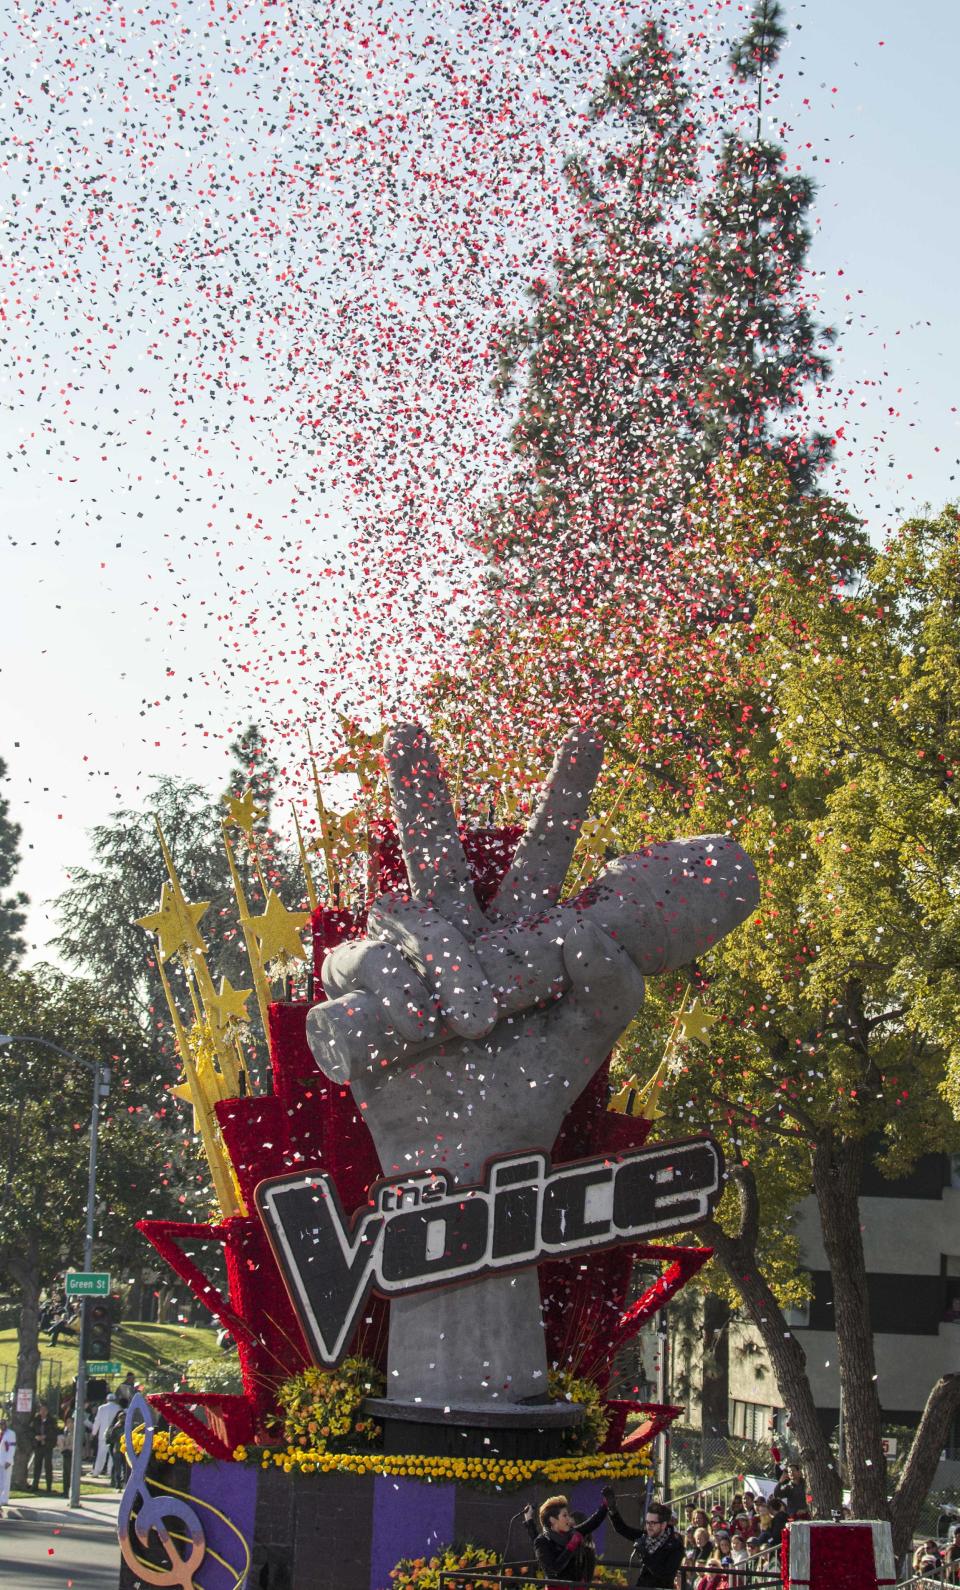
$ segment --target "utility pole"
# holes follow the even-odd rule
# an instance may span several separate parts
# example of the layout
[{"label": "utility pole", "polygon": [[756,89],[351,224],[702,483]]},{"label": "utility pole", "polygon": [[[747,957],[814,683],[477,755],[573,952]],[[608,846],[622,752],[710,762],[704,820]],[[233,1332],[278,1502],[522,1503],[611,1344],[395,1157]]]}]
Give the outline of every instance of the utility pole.
[{"label": "utility pole", "polygon": [[[668,1405],[670,1398],[670,1348],[668,1310],[665,1306],[659,1310],[657,1317],[658,1355],[657,1384],[657,1402],[663,1406]],[[657,1475],[661,1501],[670,1502],[670,1463],[671,1451],[670,1428],[667,1424],[657,1437]]]},{"label": "utility pole", "polygon": [[[98,1062],[93,1062],[93,1091],[90,1124],[86,1218],[83,1269],[89,1272],[92,1268],[95,1210],[95,1192],[99,1123],[101,1100],[109,1091],[110,1071]],[[73,1417],[73,1455],[71,1468],[70,1509],[79,1509],[84,1435],[84,1415],[87,1375],[85,1352],[86,1320],[89,1298],[84,1298],[81,1304],[77,1375]]]},{"label": "utility pole", "polygon": [[[90,1137],[84,1246],[84,1270],[90,1271],[92,1267],[95,1213],[95,1191],[99,1124],[101,1100],[109,1094],[111,1069],[99,1062],[66,1050],[42,1037],[22,1034],[0,1034],[0,1047],[15,1043],[31,1043],[47,1049],[85,1067],[93,1075],[93,1091],[89,1133]],[[85,1401],[87,1374],[84,1352],[86,1315],[89,1299],[84,1298],[81,1303],[76,1390],[73,1415],[74,1425],[73,1457],[71,1469],[70,1509],[80,1508],[80,1495],[84,1423],[83,1413]]]}]

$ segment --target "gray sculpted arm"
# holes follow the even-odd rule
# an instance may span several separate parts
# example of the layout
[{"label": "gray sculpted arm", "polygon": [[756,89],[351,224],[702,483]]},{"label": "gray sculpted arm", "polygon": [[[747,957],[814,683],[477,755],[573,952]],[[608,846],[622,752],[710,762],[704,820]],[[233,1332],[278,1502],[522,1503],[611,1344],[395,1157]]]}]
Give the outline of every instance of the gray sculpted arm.
[{"label": "gray sculpted arm", "polygon": [[365,1070],[410,1063],[428,1047],[451,1038],[484,1038],[500,1022],[550,1004],[569,990],[572,972],[563,948],[568,935],[586,919],[624,947],[642,974],[650,975],[689,963],[750,914],[758,900],[755,870],[742,849],[723,835],[660,843],[611,864],[577,900],[556,903],[600,764],[600,743],[590,734],[567,736],[548,779],[540,803],[487,916],[477,906],[445,786],[432,746],[422,730],[405,724],[387,740],[389,778],[413,898],[384,898],[374,904],[369,914],[368,940],[337,948],[324,963],[323,982],[329,1001],[311,1011],[307,1033],[320,1067],[337,1081],[354,1083]]},{"label": "gray sculpted arm", "polygon": [[[745,853],[721,836],[663,843],[614,863],[577,899],[560,902],[560,893],[600,764],[602,747],[592,734],[572,734],[563,743],[517,853],[486,915],[477,904],[449,796],[432,745],[422,729],[403,724],[388,737],[385,750],[392,799],[411,895],[380,898],[369,911],[367,939],[335,948],[321,970],[328,1000],[310,1011],[306,1033],[320,1070],[351,1089],[369,1126],[385,1177],[439,1170],[458,1185],[479,1184],[489,1160],[535,1148],[549,1153],[566,1115],[641,1006],[645,975],[687,963],[750,913],[756,902],[756,877]],[[546,1364],[535,1268],[391,1300],[388,1383],[393,1397],[469,1406],[490,1399],[517,1402],[546,1393]]]}]

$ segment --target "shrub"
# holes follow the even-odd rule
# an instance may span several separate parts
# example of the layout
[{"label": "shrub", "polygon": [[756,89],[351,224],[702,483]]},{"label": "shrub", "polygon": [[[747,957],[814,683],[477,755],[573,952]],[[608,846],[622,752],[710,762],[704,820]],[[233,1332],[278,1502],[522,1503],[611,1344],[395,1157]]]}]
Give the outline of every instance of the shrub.
[{"label": "shrub", "polygon": [[362,1410],[365,1397],[382,1395],[385,1388],[384,1375],[371,1362],[358,1358],[347,1358],[335,1370],[327,1371],[312,1367],[282,1384],[276,1396],[282,1410],[283,1432],[289,1444],[322,1453],[358,1450],[377,1442],[382,1434],[381,1427]]},{"label": "shrub", "polygon": [[[482,1547],[468,1543],[460,1547],[449,1545],[440,1547],[437,1553],[428,1558],[401,1559],[390,1572],[391,1590],[438,1590],[440,1571],[464,1571],[488,1569],[500,1573],[502,1559],[498,1554]],[[460,1590],[496,1590],[495,1581],[485,1580],[481,1574]]]},{"label": "shrub", "polygon": [[238,1356],[234,1353],[213,1355],[188,1360],[184,1368],[183,1375],[190,1387],[197,1390],[221,1394],[242,1393],[243,1387]]},{"label": "shrub", "polygon": [[564,1441],[567,1451],[592,1455],[601,1452],[609,1428],[610,1418],[604,1407],[599,1389],[591,1380],[575,1377],[570,1371],[550,1370],[548,1378],[548,1388],[551,1396],[556,1400],[564,1399],[582,1405],[585,1411],[582,1422],[565,1433]]}]

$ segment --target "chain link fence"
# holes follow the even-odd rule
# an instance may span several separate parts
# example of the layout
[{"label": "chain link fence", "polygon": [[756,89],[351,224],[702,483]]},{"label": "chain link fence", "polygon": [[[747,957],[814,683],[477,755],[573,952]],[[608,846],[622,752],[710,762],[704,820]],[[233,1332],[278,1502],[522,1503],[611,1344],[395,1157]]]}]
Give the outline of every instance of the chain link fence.
[{"label": "chain link fence", "polygon": [[670,1428],[672,1490],[676,1492],[708,1488],[729,1476],[773,1474],[770,1445],[675,1425]]},{"label": "chain link fence", "polygon": [[[46,1401],[49,1407],[59,1409],[65,1384],[63,1366],[58,1360],[42,1360],[38,1372],[35,1405],[42,1401]],[[12,1365],[0,1365],[0,1406],[7,1408],[13,1406],[16,1388],[16,1367]],[[73,1374],[67,1377],[72,1386]]]}]

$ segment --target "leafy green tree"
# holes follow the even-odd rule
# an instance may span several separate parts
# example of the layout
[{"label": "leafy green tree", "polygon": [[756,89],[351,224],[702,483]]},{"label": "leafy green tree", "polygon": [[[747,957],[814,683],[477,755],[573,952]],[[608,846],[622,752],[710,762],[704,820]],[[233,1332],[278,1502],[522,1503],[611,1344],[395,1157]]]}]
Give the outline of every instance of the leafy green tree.
[{"label": "leafy green tree", "polygon": [[166,1008],[151,944],[136,920],[156,909],[167,874],[157,831],[159,822],[188,900],[211,902],[200,926],[214,974],[227,976],[236,987],[249,982],[249,967],[238,923],[238,912],[223,841],[222,822],[229,814],[226,801],[250,789],[258,815],[248,841],[236,825],[227,825],[250,912],[264,909],[260,873],[267,888],[277,888],[289,903],[300,904],[303,885],[293,855],[270,828],[270,809],[277,770],[259,730],[251,724],[231,746],[234,762],[224,800],[219,805],[201,785],[164,776],[154,778],[152,796],[146,810],[120,809],[91,831],[92,865],[72,868],[69,885],[54,903],[61,926],[53,946],[68,963],[99,981],[109,998],[142,1022],[156,1054],[168,1053]]},{"label": "leafy green tree", "polygon": [[[87,1069],[41,1047],[16,1041],[0,1049],[4,1085],[0,1094],[0,1136],[3,1183],[0,1195],[0,1282],[18,1301],[17,1387],[35,1389],[39,1362],[39,1315],[41,1294],[67,1266],[82,1262],[86,1207],[91,1079]],[[141,1027],[106,1002],[101,988],[45,967],[0,976],[0,1031],[43,1038],[62,1049],[112,1067],[113,1081],[100,1128],[97,1185],[96,1262],[122,1268],[139,1242],[133,1223],[145,1214],[172,1217],[193,1199],[178,1147],[158,1110],[161,1101],[143,1079],[147,1073]],[[16,1482],[23,1481],[29,1443],[19,1440]],[[23,1438],[30,1414],[14,1415]]]},{"label": "leafy green tree", "polygon": [[[847,1418],[849,1479],[855,1516],[891,1517],[898,1551],[905,1550],[960,1396],[960,1375],[946,1376],[934,1388],[891,1500],[888,1495],[858,1196],[867,1162],[889,1175],[904,1174],[921,1154],[960,1147],[958,1088],[960,816],[955,787],[960,735],[956,682],[960,628],[960,516],[950,509],[934,521],[911,521],[862,572],[858,589],[828,588],[811,570],[768,565],[764,584],[757,578],[759,545],[741,542],[752,619],[713,660],[712,677],[705,686],[703,647],[671,684],[696,722],[703,757],[661,736],[657,761],[618,809],[616,848],[654,832],[731,831],[759,864],[763,903],[750,926],[719,945],[702,968],[712,1006],[726,1014],[707,1051],[692,1046],[667,1101],[675,1124],[711,1126],[724,1143],[731,1172],[731,1189],[708,1237],[773,1363],[820,1512],[838,1504],[841,1480],[816,1417],[801,1347],[784,1321],[769,1244],[783,1231],[784,1204],[813,1189],[832,1278],[840,1375]],[[675,987],[659,1010],[655,992],[625,1055],[632,1067],[651,1057]],[[652,730],[635,720],[633,734],[643,742]]]},{"label": "leafy green tree", "polygon": [[755,93],[755,129],[749,137],[730,130],[711,168],[684,74],[684,61],[661,22],[646,21],[633,51],[609,72],[591,107],[592,139],[587,153],[569,160],[568,177],[579,206],[570,241],[555,255],[552,277],[531,284],[531,312],[503,331],[495,389],[517,405],[511,436],[517,464],[489,513],[483,538],[492,590],[510,592],[519,613],[594,608],[614,589],[633,599],[681,528],[684,508],[712,459],[757,454],[785,462],[794,485],[808,490],[830,453],[828,437],[805,431],[805,394],[830,374],[825,352],[832,334],[816,322],[805,285],[813,183],[788,169],[785,148],[763,136],[763,114],[786,33],[778,0],[757,0],[744,34],[730,48],[733,85]]},{"label": "leafy green tree", "polygon": [[[11,970],[17,965],[26,948],[22,933],[26,918],[25,907],[28,903],[28,896],[20,890],[9,894],[0,893],[0,972]],[[0,794],[0,891],[9,890],[20,863],[20,827],[10,819],[8,799]],[[0,757],[0,784],[7,779],[7,763]]]},{"label": "leafy green tree", "polygon": [[797,487],[809,490],[830,454],[831,440],[821,432],[806,433],[804,393],[827,378],[830,368],[825,352],[834,335],[816,321],[803,283],[810,240],[808,217],[815,190],[808,176],[789,171],[785,148],[763,137],[764,100],[786,36],[780,0],[756,0],[747,30],[732,46],[729,60],[735,81],[756,90],[756,123],[752,138],[733,133],[725,138],[713,184],[702,205],[703,235],[699,250],[700,300],[698,319],[702,376],[700,407],[703,429],[698,451],[702,462],[732,449],[741,456],[759,454],[781,459]]},{"label": "leafy green tree", "polygon": [[[674,639],[748,624],[750,614],[736,603],[736,580],[694,508],[714,484],[723,500],[725,464],[750,457],[781,464],[800,513],[830,446],[806,424],[807,394],[828,376],[829,332],[818,325],[805,283],[812,184],[787,168],[784,149],[764,134],[764,116],[784,37],[781,6],[761,0],[730,54],[738,97],[748,88],[752,103],[750,134],[729,130],[713,163],[692,109],[681,57],[661,24],[647,23],[634,52],[610,72],[593,108],[593,141],[568,169],[579,204],[578,224],[547,278],[533,283],[531,312],[503,332],[497,388],[515,407],[513,467],[482,528],[488,601],[477,622],[470,690],[482,689],[488,718],[523,716],[549,740],[553,721],[590,715],[615,734],[626,703],[643,693],[658,701],[660,668]],[[825,580],[834,578],[833,535],[804,543],[806,557],[826,556]],[[695,757],[700,739],[687,713],[674,713],[672,727]],[[457,684],[444,680],[437,693],[447,706]],[[783,519],[779,504],[765,516],[769,528]]]},{"label": "leafy green tree", "polygon": [[161,826],[188,899],[211,901],[200,927],[211,954],[211,964],[238,985],[247,965],[237,926],[236,908],[220,828],[221,813],[202,786],[165,777],[154,779],[152,800],[147,811],[121,809],[91,831],[92,865],[72,868],[70,883],[55,903],[62,928],[52,943],[60,955],[101,987],[107,1000],[139,1022],[150,1038],[151,1057],[172,1057],[164,997],[156,966],[152,944],[136,920],[156,909],[167,875],[155,824]]}]

